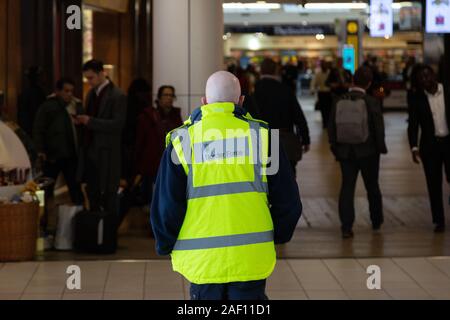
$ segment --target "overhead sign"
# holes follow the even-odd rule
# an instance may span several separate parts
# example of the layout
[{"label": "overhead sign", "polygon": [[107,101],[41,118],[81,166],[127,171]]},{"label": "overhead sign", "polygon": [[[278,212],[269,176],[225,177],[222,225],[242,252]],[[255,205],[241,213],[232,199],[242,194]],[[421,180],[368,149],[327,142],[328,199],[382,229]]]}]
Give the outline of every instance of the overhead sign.
[{"label": "overhead sign", "polygon": [[355,49],[353,46],[349,45],[345,45],[343,48],[342,54],[343,62],[343,67],[348,70],[353,74],[355,73],[356,65],[356,60]]},{"label": "overhead sign", "polygon": [[[348,66],[349,64],[348,70],[352,70],[352,72],[360,65],[360,61],[362,49],[362,29],[360,28],[360,24],[358,20],[347,20],[346,23],[346,35],[344,43],[345,44],[344,49],[343,55],[347,55],[350,56],[350,51],[353,51],[353,56],[352,60],[348,60]],[[352,62],[354,66],[350,67],[350,65]],[[346,60],[344,57],[344,62]],[[347,49],[347,54],[346,52]]]},{"label": "overhead sign", "polygon": [[450,0],[426,0],[426,33],[450,33]]},{"label": "overhead sign", "polygon": [[392,0],[371,0],[370,9],[370,33],[371,37],[392,37],[393,33],[393,17]]}]

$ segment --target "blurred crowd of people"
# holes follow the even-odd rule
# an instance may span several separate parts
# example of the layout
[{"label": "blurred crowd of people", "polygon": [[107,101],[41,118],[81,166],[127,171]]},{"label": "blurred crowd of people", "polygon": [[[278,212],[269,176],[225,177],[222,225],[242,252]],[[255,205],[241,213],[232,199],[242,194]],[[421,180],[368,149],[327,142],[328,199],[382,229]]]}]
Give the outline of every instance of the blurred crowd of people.
[{"label": "blurred crowd of people", "polygon": [[[41,83],[43,71],[37,67],[30,67],[26,73],[28,84],[19,97],[17,122],[5,121],[12,125],[26,147],[36,173],[56,180],[61,173],[69,191],[70,198],[73,205],[88,204],[92,211],[101,208],[118,215],[120,225],[131,206],[149,206],[160,159],[165,148],[165,138],[167,133],[182,125],[181,109],[174,106],[176,99],[175,87],[168,85],[163,86],[158,90],[156,100],[152,102],[152,92],[150,84],[144,79],[135,79],[131,84],[126,95],[106,76],[102,61],[92,60],[83,65],[83,74],[91,88],[84,103],[74,95],[75,83],[71,78],[64,77],[57,81],[53,92],[49,94],[43,89]],[[49,234],[54,233],[55,226],[47,225],[50,218],[44,217],[43,226]],[[54,191],[50,189],[49,199]]]},{"label": "blurred crowd of people", "polygon": [[[108,211],[117,213],[120,223],[132,206],[145,206],[150,204],[161,157],[164,151],[166,134],[183,124],[181,110],[174,106],[177,97],[175,88],[169,84],[160,87],[153,102],[151,86],[145,79],[135,79],[131,84],[126,95],[107,77],[101,61],[91,60],[84,65],[83,74],[91,88],[84,103],[74,96],[75,83],[69,78],[62,78],[56,83],[54,92],[49,95],[41,88],[39,79],[42,71],[38,68],[30,68],[27,73],[28,85],[19,98],[17,131],[35,163],[41,163],[44,176],[55,179],[62,173],[67,184],[72,202],[79,206],[85,201],[80,183],[84,184],[90,208],[106,207]],[[378,180],[380,167],[380,155],[386,153],[383,113],[383,100],[389,93],[385,86],[387,77],[379,70],[377,57],[368,57],[354,75],[344,67],[342,57],[333,62],[322,60],[311,81],[310,92],[317,95],[316,109],[322,113],[323,127],[327,128],[332,152],[341,165],[342,181],[339,209],[344,239],[353,237],[352,227],[355,215],[353,201],[357,176],[361,171],[368,193],[370,212],[374,230],[379,230],[383,222],[382,198]],[[426,176],[433,216],[437,232],[445,229],[442,198],[442,165],[445,169],[450,183],[450,136],[448,131],[450,111],[450,99],[447,88],[440,84],[433,69],[410,58],[403,73],[407,95],[409,115],[409,139],[414,162],[422,161]],[[308,124],[297,95],[299,75],[304,72],[302,64],[290,62],[284,65],[267,57],[258,67],[251,64],[245,69],[232,63],[227,69],[239,79],[245,99],[244,108],[255,118],[268,122],[271,129],[280,129],[280,139],[294,172],[303,155],[309,151],[311,143]],[[350,106],[343,110],[354,108],[368,125],[363,125],[365,141],[357,143],[342,142],[339,118],[343,101]],[[356,100],[363,101],[364,110],[352,103]],[[419,128],[423,134],[419,144]]]}]

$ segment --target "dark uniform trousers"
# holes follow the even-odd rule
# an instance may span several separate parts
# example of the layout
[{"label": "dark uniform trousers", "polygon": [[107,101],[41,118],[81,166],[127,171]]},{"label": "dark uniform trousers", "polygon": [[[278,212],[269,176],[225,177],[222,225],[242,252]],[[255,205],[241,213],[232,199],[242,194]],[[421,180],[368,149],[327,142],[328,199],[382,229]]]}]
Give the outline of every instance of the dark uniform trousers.
[{"label": "dark uniform trousers", "polygon": [[265,293],[266,284],[266,280],[259,280],[261,281],[241,282],[222,284],[206,284],[200,285],[192,284],[190,290],[191,300],[248,300],[252,301],[265,300],[269,300]]}]

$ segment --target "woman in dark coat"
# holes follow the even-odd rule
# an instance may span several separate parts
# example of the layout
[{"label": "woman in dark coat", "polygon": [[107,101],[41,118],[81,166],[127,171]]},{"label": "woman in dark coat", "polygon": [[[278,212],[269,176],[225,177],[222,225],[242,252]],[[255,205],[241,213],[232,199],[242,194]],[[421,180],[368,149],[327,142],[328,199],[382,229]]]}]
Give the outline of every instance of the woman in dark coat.
[{"label": "woman in dark coat", "polygon": [[159,167],[160,161],[165,148],[165,137],[171,131],[182,125],[181,110],[173,106],[176,97],[175,90],[172,86],[162,86],[158,91],[158,98],[156,102],[157,110],[150,105],[142,111],[138,118],[137,125],[135,163],[135,167],[138,180],[142,180],[142,188],[144,197],[151,200],[153,187]]}]

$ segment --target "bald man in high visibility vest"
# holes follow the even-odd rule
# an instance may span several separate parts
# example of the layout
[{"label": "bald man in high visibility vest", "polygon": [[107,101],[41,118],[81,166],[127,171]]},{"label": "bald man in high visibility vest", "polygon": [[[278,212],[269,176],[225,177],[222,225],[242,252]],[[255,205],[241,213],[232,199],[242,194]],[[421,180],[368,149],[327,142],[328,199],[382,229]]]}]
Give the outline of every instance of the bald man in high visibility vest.
[{"label": "bald man in high visibility vest", "polygon": [[254,119],[241,107],[244,101],[238,79],[230,73],[221,71],[212,75],[207,82],[206,95],[202,100],[203,106],[194,111],[184,125],[168,134],[166,141],[167,147],[162,159],[151,211],[151,218],[158,254],[171,256],[174,271],[178,272],[191,282],[191,300],[266,300],[266,280],[272,273],[276,264],[275,244],[290,242],[302,211],[302,206],[298,188],[293,172],[286,155],[272,135],[267,123]]}]

